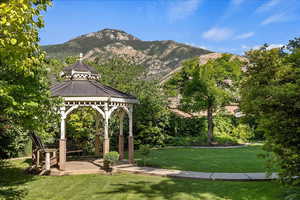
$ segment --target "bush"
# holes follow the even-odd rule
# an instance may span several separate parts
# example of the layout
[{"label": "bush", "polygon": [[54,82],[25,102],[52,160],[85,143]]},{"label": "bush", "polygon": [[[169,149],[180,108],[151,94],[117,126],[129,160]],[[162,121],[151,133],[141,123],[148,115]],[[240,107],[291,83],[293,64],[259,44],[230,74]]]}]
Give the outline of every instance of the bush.
[{"label": "bush", "polygon": [[186,118],[180,117],[172,113],[170,115],[170,123],[168,131],[168,135],[173,136],[194,136],[196,137],[200,135],[205,135],[207,134],[207,130],[206,119],[203,117],[198,117]]},{"label": "bush", "polygon": [[195,137],[183,136],[179,136],[175,137],[171,136],[167,139],[166,144],[170,146],[193,146],[206,145],[207,143],[207,137],[206,135],[202,135],[202,136]]},{"label": "bush", "polygon": [[241,140],[243,142],[247,142],[251,140],[251,139],[255,137],[254,132],[248,125],[244,124],[239,124],[239,125],[233,128],[232,133],[231,135],[236,138]]},{"label": "bush", "polygon": [[299,200],[300,198],[300,188],[299,186],[297,187],[298,186],[294,187],[288,190],[286,195],[285,196],[284,200]]},{"label": "bush", "polygon": [[250,141],[249,140],[254,138],[254,133],[252,129],[251,129],[249,125],[239,122],[238,119],[233,116],[229,116],[219,115],[215,117],[215,138],[216,142],[224,143],[221,141],[228,143],[232,142],[233,144],[238,142],[242,143]]},{"label": "bush", "polygon": [[150,145],[140,145],[139,151],[143,158],[143,164],[145,167],[146,163],[146,158],[150,153],[150,149],[151,151]]},{"label": "bush", "polygon": [[5,121],[0,123],[0,159],[5,159],[14,157],[18,157],[18,153],[23,152],[25,147],[25,144],[28,143],[28,137],[26,132],[19,126],[10,122]]},{"label": "bush", "polygon": [[[181,118],[176,116],[172,116],[171,119],[176,121],[170,121],[171,126],[175,126],[169,130],[174,130],[168,133],[169,135],[166,140],[166,145],[175,146],[192,146],[207,145],[207,131],[205,127],[206,119],[204,118]],[[247,124],[240,122],[241,121],[233,116],[216,115],[215,120],[215,124],[214,139],[216,143],[223,145],[232,145],[240,143],[248,142],[249,140],[254,138],[254,134],[251,128]]]},{"label": "bush", "polygon": [[219,135],[214,138],[215,140],[215,142],[219,143],[217,144],[228,145],[232,145],[237,144],[239,143],[237,138],[231,136],[226,134],[222,134],[224,135]]},{"label": "bush", "polygon": [[114,151],[110,152],[109,152],[105,154],[103,159],[105,160],[103,161],[109,162],[111,164],[115,164],[119,159],[119,153]]}]

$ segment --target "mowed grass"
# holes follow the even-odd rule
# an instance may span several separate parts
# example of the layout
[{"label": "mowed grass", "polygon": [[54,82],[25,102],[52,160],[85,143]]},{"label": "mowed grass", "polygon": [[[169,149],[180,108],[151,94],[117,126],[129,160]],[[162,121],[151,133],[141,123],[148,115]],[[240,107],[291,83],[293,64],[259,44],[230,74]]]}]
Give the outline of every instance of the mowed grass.
[{"label": "mowed grass", "polygon": [[7,163],[6,167],[2,168],[0,172],[0,199],[33,200],[80,200],[85,199],[94,200],[135,200],[140,199],[163,200],[222,200],[277,200],[282,199],[285,192],[285,188],[275,182],[241,182],[219,181],[189,180],[191,179],[176,179],[160,177],[129,174],[101,175],[102,174],[88,175],[79,175],[58,177],[40,176],[26,175],[23,170],[28,165],[28,161],[16,161]]},{"label": "mowed grass", "polygon": [[[152,150],[146,161],[146,165],[149,166],[171,169],[205,172],[266,172],[266,163],[264,159],[257,155],[267,153],[263,151],[261,145],[252,146],[237,148],[217,149],[207,148],[203,149],[187,148],[172,148],[156,149]],[[136,159],[139,165],[143,165],[141,159],[142,157],[137,150],[135,154]]]}]

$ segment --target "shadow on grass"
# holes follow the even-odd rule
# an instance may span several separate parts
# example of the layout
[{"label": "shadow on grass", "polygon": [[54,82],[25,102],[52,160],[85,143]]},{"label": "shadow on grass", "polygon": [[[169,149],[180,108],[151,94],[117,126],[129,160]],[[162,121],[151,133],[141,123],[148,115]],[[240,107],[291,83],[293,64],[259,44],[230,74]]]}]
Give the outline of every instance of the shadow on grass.
[{"label": "shadow on grass", "polygon": [[[188,192],[185,187],[181,189],[180,185],[177,185],[176,181],[166,180],[164,181],[159,182],[159,184],[153,184],[153,182],[141,181],[131,181],[126,184],[112,184],[112,185],[115,189],[111,191],[105,192],[100,192],[97,194],[111,194],[130,193],[137,194],[141,196],[143,198],[150,199],[159,197],[163,197],[163,199],[171,199],[175,197],[177,197],[178,194],[183,193],[187,193],[195,199],[202,199],[201,197],[202,195],[198,193]],[[209,199],[213,200],[216,198],[211,198]]]},{"label": "shadow on grass", "polygon": [[97,194],[116,194],[129,193],[138,195],[142,199],[154,199],[158,198],[165,199],[183,199],[212,200],[222,200],[227,199],[238,200],[242,199],[249,200],[255,199],[256,200],[273,200],[282,198],[282,191],[280,190],[275,191],[273,186],[278,186],[277,184],[269,182],[243,182],[245,183],[237,182],[211,181],[198,181],[200,180],[193,181],[186,179],[169,178],[156,183],[145,181],[131,181],[127,183],[123,184],[112,184],[113,188],[111,191],[100,192]]},{"label": "shadow on grass", "polygon": [[12,162],[4,160],[0,160],[0,199],[11,200],[20,200],[24,198],[27,194],[28,192],[25,186],[23,185],[26,183],[34,180],[34,176],[32,175],[26,174],[24,170],[24,166],[26,166],[31,162],[30,158],[22,161],[18,161],[18,165],[14,162]]}]

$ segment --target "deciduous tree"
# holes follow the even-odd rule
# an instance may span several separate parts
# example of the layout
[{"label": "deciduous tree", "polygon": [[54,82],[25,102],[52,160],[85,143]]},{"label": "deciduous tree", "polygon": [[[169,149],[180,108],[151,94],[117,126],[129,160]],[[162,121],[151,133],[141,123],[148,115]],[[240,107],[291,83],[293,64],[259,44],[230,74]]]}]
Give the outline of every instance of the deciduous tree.
[{"label": "deciduous tree", "polygon": [[297,41],[292,41],[288,44],[290,52],[280,49],[274,49],[268,50],[267,46],[257,50],[252,50],[246,53],[250,63],[247,68],[246,77],[243,82],[241,90],[242,110],[246,115],[252,116],[257,119],[258,127],[264,133],[266,140],[265,149],[274,153],[275,157],[272,161],[279,165],[281,169],[280,174],[283,181],[288,182],[300,183],[297,179],[292,178],[296,176],[300,177],[300,99],[299,90],[300,92],[300,50],[297,45]]},{"label": "deciduous tree", "polygon": [[217,59],[208,61],[206,64],[200,66],[198,57],[184,62],[182,70],[178,73],[170,80],[169,84],[178,86],[183,97],[182,100],[183,108],[192,112],[207,111],[208,129],[208,143],[213,142],[213,131],[214,127],[213,118],[213,113],[225,106],[237,101],[238,93],[238,84],[240,80],[242,64],[240,60],[229,55],[223,55],[222,57]]},{"label": "deciduous tree", "polygon": [[[41,12],[46,10],[47,6],[51,4],[50,0],[16,0],[12,1],[1,1],[0,4],[0,91],[0,125],[1,137],[9,137],[16,134],[7,134],[13,129],[17,127],[23,131],[36,130],[41,134],[45,133],[46,128],[49,124],[49,115],[51,115],[51,106],[52,102],[49,97],[47,74],[46,68],[43,64],[45,55],[40,49],[38,43],[39,39],[38,30],[44,26]],[[1,141],[10,141],[1,145],[1,156],[6,156],[9,154],[4,150],[14,142],[1,138]]]}]

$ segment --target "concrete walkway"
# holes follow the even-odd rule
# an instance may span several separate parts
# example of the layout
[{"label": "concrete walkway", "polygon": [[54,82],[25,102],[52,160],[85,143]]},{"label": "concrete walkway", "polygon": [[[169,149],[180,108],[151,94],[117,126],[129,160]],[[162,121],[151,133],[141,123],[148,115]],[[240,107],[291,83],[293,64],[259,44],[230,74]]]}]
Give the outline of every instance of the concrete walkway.
[{"label": "concrete walkway", "polygon": [[119,165],[115,167],[116,170],[121,172],[125,172],[141,174],[160,176],[168,177],[185,178],[197,179],[214,180],[240,181],[261,181],[277,179],[278,177],[277,173],[272,173],[272,175],[268,177],[267,177],[266,173],[222,173],[202,172],[186,171],[176,170],[162,169],[158,168],[146,167],[142,167],[134,166],[126,164],[122,164],[124,165]]},{"label": "concrete walkway", "polygon": [[227,146],[168,146],[163,148],[185,148],[200,149],[225,149],[240,148],[249,146],[249,144],[241,144],[243,145]]},{"label": "concrete walkway", "polygon": [[[200,172],[188,171],[165,169],[149,167],[140,167],[135,165],[129,164],[127,160],[123,160],[123,161],[113,167],[113,172],[123,172],[139,174],[159,176],[167,177],[184,178],[198,179],[211,180],[217,180],[240,181],[261,181],[277,179],[278,175],[275,173],[271,174],[268,178],[265,173],[231,173],[209,172]],[[56,168],[51,168],[50,175],[59,176],[65,175],[88,174],[107,174],[102,168],[103,164],[103,159],[95,159],[97,160],[92,160],[70,161],[66,162],[66,169],[63,171],[61,171]]]}]

